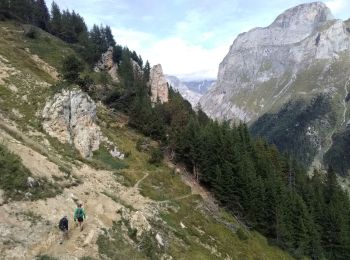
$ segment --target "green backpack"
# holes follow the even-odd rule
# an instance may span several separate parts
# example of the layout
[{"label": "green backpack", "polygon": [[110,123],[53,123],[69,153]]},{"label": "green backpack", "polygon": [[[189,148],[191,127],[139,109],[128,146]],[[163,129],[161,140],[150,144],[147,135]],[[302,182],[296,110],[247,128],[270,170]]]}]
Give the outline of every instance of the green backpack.
[{"label": "green backpack", "polygon": [[84,214],[83,213],[83,209],[81,208],[77,208],[76,217],[79,218],[83,218]]}]

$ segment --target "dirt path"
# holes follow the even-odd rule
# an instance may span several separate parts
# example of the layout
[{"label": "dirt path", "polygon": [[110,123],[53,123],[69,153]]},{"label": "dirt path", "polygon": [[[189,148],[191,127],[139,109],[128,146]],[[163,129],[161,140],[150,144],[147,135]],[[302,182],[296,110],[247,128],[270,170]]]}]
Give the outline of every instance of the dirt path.
[{"label": "dirt path", "polygon": [[136,182],[134,186],[133,187],[134,189],[138,189],[140,184],[149,176],[149,174],[147,171],[144,176]]},{"label": "dirt path", "polygon": [[[151,200],[140,195],[138,188],[139,184],[148,176],[148,172],[131,188],[126,187],[117,182],[111,171],[96,170],[84,164],[78,167],[74,166],[72,174],[84,182],[76,186],[65,188],[61,194],[45,200],[29,201],[15,201],[0,206],[0,244],[5,245],[0,247],[0,259],[33,259],[36,255],[44,254],[63,259],[77,259],[84,256],[99,258],[96,242],[101,230],[111,228],[114,222],[121,219],[120,210],[125,207],[124,203],[142,212],[146,216],[151,218],[155,213],[154,205]],[[23,164],[31,170],[34,176],[45,177],[54,182],[53,176],[64,178],[65,174],[60,171],[58,166],[52,162],[45,156],[25,145],[0,129],[0,141],[6,143],[10,150],[22,158]],[[77,201],[81,201],[86,211],[87,217],[82,231],[74,226],[73,214]],[[61,234],[57,226],[59,221],[65,214],[69,218],[69,239],[60,245]],[[114,197],[107,196],[111,193]]]}]

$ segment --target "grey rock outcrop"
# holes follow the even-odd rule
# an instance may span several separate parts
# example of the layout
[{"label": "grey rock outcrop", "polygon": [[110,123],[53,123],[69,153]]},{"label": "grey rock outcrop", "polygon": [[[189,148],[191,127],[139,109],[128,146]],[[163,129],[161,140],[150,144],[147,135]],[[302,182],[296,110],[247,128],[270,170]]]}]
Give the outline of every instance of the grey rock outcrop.
[{"label": "grey rock outcrop", "polygon": [[118,69],[118,65],[113,61],[113,47],[109,47],[107,51],[106,52],[102,54],[101,58],[96,65],[94,69],[96,72],[103,71],[107,71],[114,81],[119,82],[118,73],[117,74]]},{"label": "grey rock outcrop", "polygon": [[153,66],[150,72],[150,79],[151,97],[151,101],[154,103],[158,102],[158,100],[162,103],[168,102],[168,84],[166,79],[163,73],[162,66],[159,64]]},{"label": "grey rock outcrop", "polygon": [[[293,97],[310,93],[330,91],[336,82],[328,82],[336,77],[330,68],[337,63],[341,63],[349,57],[350,47],[350,34],[344,22],[334,19],[328,7],[319,1],[314,3],[303,4],[287,10],[283,13],[269,26],[265,28],[255,28],[246,33],[241,33],[233,43],[228,53],[220,65],[216,84],[200,101],[204,110],[211,117],[221,119],[230,119],[250,121],[255,119],[266,112],[279,107]],[[302,90],[301,86],[305,77],[316,79]],[[310,72],[310,76],[304,74]],[[345,82],[339,82],[341,86]]]},{"label": "grey rock outcrop", "polygon": [[142,77],[143,75],[143,71],[139,64],[135,61],[132,59],[130,59],[131,64],[133,69],[134,75],[137,77]]},{"label": "grey rock outcrop", "polygon": [[60,142],[74,144],[75,147],[84,158],[91,157],[93,151],[98,150],[102,139],[102,134],[99,127],[96,123],[96,104],[88,95],[80,90],[63,90],[47,102],[42,112],[43,123],[42,121],[43,128],[49,135],[57,138]]}]

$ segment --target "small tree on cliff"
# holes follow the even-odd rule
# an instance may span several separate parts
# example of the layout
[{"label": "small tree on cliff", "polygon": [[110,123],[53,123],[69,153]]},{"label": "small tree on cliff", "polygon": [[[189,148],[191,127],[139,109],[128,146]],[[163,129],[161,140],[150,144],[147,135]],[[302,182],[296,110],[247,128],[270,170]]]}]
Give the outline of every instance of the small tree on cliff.
[{"label": "small tree on cliff", "polygon": [[63,60],[62,73],[63,79],[70,83],[74,84],[72,83],[78,84],[80,83],[79,78],[80,73],[83,71],[84,67],[82,62],[74,55],[70,55]]}]

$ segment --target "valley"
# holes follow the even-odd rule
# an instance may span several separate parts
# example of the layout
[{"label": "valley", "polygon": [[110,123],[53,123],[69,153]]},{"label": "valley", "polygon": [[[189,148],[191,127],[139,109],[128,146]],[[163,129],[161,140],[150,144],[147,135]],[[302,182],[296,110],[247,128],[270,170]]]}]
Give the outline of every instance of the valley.
[{"label": "valley", "polygon": [[[217,80],[213,80],[213,63],[224,48],[222,35],[232,31],[220,21],[220,27],[210,25],[209,19],[216,25],[218,14],[225,21],[237,11],[220,2],[195,4],[189,9],[199,12],[202,8],[211,6],[211,12],[201,16],[195,13],[187,13],[186,2],[150,4],[126,2],[105,7],[103,1],[82,7],[80,2],[53,2],[49,8],[44,0],[5,0],[0,3],[0,259],[71,260],[122,259],[348,259],[350,255],[350,199],[349,195],[350,145],[349,111],[350,65],[350,23],[333,17],[334,9],[321,2],[304,3],[285,10],[267,26],[254,28],[237,36],[219,66]],[[81,230],[75,222],[74,212],[81,204],[86,212]],[[158,62],[153,64],[130,47],[135,46]],[[66,215],[69,226],[66,238],[59,222]],[[70,4],[74,4],[82,10],[70,10]],[[180,11],[174,20],[171,11]],[[238,1],[237,6],[250,4]],[[207,31],[201,31],[201,26],[207,26]]]}]

